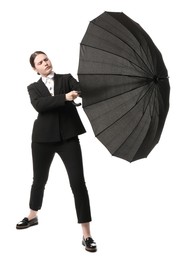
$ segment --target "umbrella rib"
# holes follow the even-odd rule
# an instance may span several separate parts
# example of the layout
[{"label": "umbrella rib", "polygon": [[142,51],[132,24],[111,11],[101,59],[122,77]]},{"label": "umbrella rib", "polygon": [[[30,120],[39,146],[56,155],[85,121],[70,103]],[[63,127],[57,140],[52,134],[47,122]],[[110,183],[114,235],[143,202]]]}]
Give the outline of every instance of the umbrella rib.
[{"label": "umbrella rib", "polygon": [[[153,74],[145,62],[139,54],[125,41],[121,39],[121,38],[114,34],[109,31],[101,26],[97,24],[92,21],[91,22],[91,23],[105,31],[106,31],[110,34],[114,36],[124,43],[129,46],[129,48],[133,50],[142,61],[150,72],[152,74]],[[146,57],[147,57],[145,53],[143,48],[142,47],[140,43],[141,48],[143,51]],[[148,62],[149,64],[149,61]]]},{"label": "umbrella rib", "polygon": [[[142,46],[138,40],[135,34],[126,27],[126,28],[136,39],[139,43],[141,47],[141,48],[143,51],[145,55],[150,66],[151,68],[151,65],[144,50]],[[122,21],[116,20],[123,26],[124,26],[123,23],[120,22]],[[141,25],[139,29],[144,31],[142,27],[141,29]],[[110,16],[110,15],[107,11],[106,13]],[[115,36],[117,37],[116,34]],[[137,54],[139,57],[138,53]],[[152,60],[152,55],[151,58]],[[142,60],[144,63],[143,59]],[[146,65],[145,62],[144,64]]]},{"label": "umbrella rib", "polygon": [[[124,92],[122,94],[120,93],[111,97],[105,98],[104,101],[108,100],[112,98],[114,98],[120,96],[125,93],[132,92],[130,91],[135,90],[143,87],[148,83],[141,85],[137,87]],[[93,105],[103,102],[103,100],[101,100],[93,103],[95,104]],[[86,106],[83,107],[85,108],[89,106],[92,106],[90,105]],[[98,74],[99,75],[105,75],[105,74]],[[81,75],[85,75],[83,74],[78,74]],[[140,77],[136,76],[139,78],[142,78]],[[94,75],[98,75],[96,74],[94,74]],[[87,75],[89,74],[84,74]],[[107,75],[108,75],[107,73],[106,76]],[[115,73],[114,75],[116,75]]]},{"label": "umbrella rib", "polygon": [[[90,45],[84,44],[80,44],[83,46],[84,46],[98,50],[111,54],[121,58],[128,61],[132,64],[136,66],[140,69],[146,73],[148,73],[148,71],[146,71],[136,64],[128,59],[122,56],[116,54],[112,52],[108,51],[105,50],[100,48],[94,47]],[[146,65],[147,68],[148,68],[150,76],[151,74],[152,76],[152,74],[149,69]],[[143,64],[147,65],[145,63]]]},{"label": "umbrella rib", "polygon": [[[136,126],[133,130],[126,138],[123,142],[118,148],[119,149],[115,150],[116,151],[112,153],[114,154],[119,150],[129,137],[130,136],[132,135],[135,130],[136,130],[138,126],[141,121],[141,120],[144,115],[146,110],[147,110],[149,102],[147,102],[147,105],[143,113]],[[154,91],[153,91],[149,99],[150,100],[153,94],[153,92],[156,92]],[[150,88],[149,88],[147,92],[151,91],[150,90]],[[143,98],[142,96],[141,100]]]},{"label": "umbrella rib", "polygon": [[[127,114],[142,100],[148,93],[148,92],[152,91],[151,90],[149,86],[146,92],[145,92],[143,96],[139,99],[137,101],[134,105],[134,107],[133,105],[129,111],[128,111],[114,122],[108,126],[96,135],[96,138],[98,136],[105,131],[107,130],[105,129],[107,129],[113,125]],[[146,106],[146,109],[143,111],[145,112],[147,108]]]},{"label": "umbrella rib", "polygon": [[109,73],[111,74],[103,73],[78,73],[78,75],[79,75],[94,76],[92,75],[101,76],[99,75],[104,76],[112,76],[110,75],[115,76],[123,76],[135,78],[149,79],[149,80],[153,78],[151,77],[152,78],[135,75],[123,74],[118,73],[118,74]]}]

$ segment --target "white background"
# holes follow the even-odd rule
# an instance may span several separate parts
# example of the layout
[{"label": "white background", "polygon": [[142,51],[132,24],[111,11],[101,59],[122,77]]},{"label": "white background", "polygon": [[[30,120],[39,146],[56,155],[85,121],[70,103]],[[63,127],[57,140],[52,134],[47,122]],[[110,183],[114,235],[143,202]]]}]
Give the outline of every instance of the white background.
[{"label": "white background", "polygon": [[[40,259],[109,259],[146,260],[187,259],[187,216],[186,201],[187,197],[186,144],[187,125],[186,120],[186,96],[187,92],[186,71],[186,14],[185,1],[145,0],[114,0],[85,0],[81,1],[39,0],[7,0],[1,3],[0,26],[1,41],[0,64],[1,68],[0,87],[1,94],[0,101],[0,149],[1,153],[0,186],[0,235],[1,239],[0,250],[0,259],[6,260],[15,259],[23,260]],[[70,73],[77,78],[80,43],[90,21],[105,11],[121,11],[125,13],[142,26],[149,34],[157,46],[161,51],[169,73],[171,86],[170,109],[160,142],[147,158],[133,163],[129,163],[121,159],[113,157],[94,136],[91,126],[82,108],[77,108],[88,133],[80,137],[83,153],[86,183],[89,191],[93,220],[91,225],[93,237],[98,245],[98,252],[94,254],[87,253],[81,245],[82,234],[81,229],[77,222],[73,199],[65,169],[59,158],[55,157],[51,168],[49,181],[47,185],[42,209],[39,215],[40,225],[27,230],[19,231],[15,229],[16,223],[28,214],[28,204],[32,174],[32,162],[30,145],[33,122],[37,115],[30,103],[27,91],[27,85],[39,78],[29,66],[29,55],[36,50],[42,50],[47,53],[53,64],[56,73]]]}]

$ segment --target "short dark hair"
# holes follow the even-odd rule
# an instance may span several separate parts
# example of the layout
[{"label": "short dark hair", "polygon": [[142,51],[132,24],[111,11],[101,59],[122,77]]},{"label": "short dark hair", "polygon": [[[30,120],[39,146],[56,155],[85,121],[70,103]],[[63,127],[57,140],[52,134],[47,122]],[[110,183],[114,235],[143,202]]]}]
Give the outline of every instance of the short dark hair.
[{"label": "short dark hair", "polygon": [[42,54],[46,55],[47,54],[42,51],[35,51],[35,52],[31,54],[30,59],[30,63],[33,68],[35,68],[35,64],[34,61],[37,55]]}]

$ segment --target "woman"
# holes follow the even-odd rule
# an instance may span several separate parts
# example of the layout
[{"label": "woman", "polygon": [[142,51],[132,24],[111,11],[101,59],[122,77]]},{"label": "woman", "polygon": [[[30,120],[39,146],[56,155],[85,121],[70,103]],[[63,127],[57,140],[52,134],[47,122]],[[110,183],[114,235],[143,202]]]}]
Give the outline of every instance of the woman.
[{"label": "woman", "polygon": [[30,211],[27,217],[18,223],[16,229],[24,229],[38,224],[38,219],[37,212],[41,210],[45,186],[47,182],[50,166],[56,152],[60,156],[67,170],[70,184],[74,197],[78,223],[81,223],[83,234],[82,244],[84,245],[86,250],[94,252],[97,250],[96,244],[92,238],[90,232],[90,226],[91,216],[89,198],[84,178],[81,150],[79,142],[78,135],[85,133],[85,129],[78,114],[74,101],[79,95],[79,83],[69,74],[57,74],[53,72],[52,63],[44,52],[40,51],[35,51],[30,57],[30,63],[32,67],[42,78],[28,86],[28,90],[30,97],[31,103],[38,113],[38,116],[34,123],[32,135],[33,178],[30,196]]}]

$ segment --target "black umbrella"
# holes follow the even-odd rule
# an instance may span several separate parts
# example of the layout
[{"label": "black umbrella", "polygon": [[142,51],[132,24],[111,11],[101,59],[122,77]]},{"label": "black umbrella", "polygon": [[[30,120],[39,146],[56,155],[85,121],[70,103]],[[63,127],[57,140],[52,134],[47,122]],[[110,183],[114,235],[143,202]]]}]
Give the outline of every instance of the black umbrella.
[{"label": "black umbrella", "polygon": [[112,155],[122,158],[130,162],[139,159],[147,157],[159,140],[161,135],[169,107],[169,95],[170,89],[167,70],[164,63],[160,52],[146,32],[142,28],[142,27],[123,13],[113,12],[105,12],[90,22],[80,45],[80,56],[78,74],[83,102],[83,108],[89,119],[96,137],[105,145]]}]

